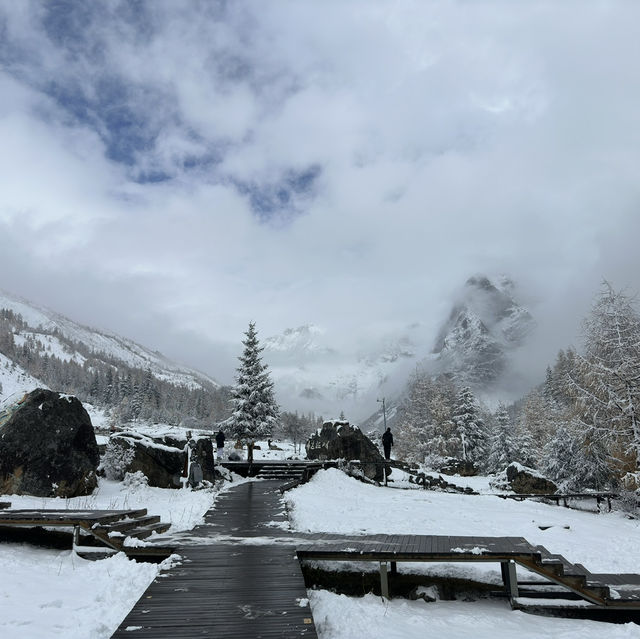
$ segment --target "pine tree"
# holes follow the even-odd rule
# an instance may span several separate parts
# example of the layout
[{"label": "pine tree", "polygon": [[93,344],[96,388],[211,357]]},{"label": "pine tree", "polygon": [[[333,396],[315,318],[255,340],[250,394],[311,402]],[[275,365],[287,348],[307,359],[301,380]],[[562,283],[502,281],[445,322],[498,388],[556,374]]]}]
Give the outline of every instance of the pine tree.
[{"label": "pine tree", "polygon": [[252,437],[263,436],[270,434],[278,418],[279,410],[274,397],[273,386],[267,366],[261,362],[261,353],[263,349],[259,344],[255,327],[255,323],[251,322],[245,334],[245,339],[242,343],[244,347],[243,355],[239,357],[240,365],[237,370],[236,383],[232,390],[232,398],[234,410],[231,420],[231,430],[237,436],[247,435]]},{"label": "pine tree", "polygon": [[460,455],[463,460],[479,463],[484,460],[486,452],[486,435],[484,423],[481,417],[472,392],[469,387],[464,387],[458,395],[452,419],[457,431],[460,443]]},{"label": "pine tree", "polygon": [[487,465],[490,471],[499,472],[503,470],[513,461],[515,461],[517,456],[514,429],[508,411],[504,405],[500,404],[495,416],[495,426],[490,440],[489,457],[488,455]]}]

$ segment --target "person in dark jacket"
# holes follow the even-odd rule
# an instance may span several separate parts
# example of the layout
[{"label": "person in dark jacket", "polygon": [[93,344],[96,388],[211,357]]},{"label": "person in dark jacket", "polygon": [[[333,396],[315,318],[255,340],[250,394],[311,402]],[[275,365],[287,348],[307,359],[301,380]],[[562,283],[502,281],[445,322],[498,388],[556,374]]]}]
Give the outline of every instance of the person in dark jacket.
[{"label": "person in dark jacket", "polygon": [[225,440],[225,436],[223,431],[219,430],[215,437],[216,441],[217,449],[217,459],[221,459],[223,455],[224,444]]},{"label": "person in dark jacket", "polygon": [[389,427],[388,427],[382,436],[382,441],[384,452],[384,456],[386,460],[390,460],[390,454],[393,443],[393,436]]}]

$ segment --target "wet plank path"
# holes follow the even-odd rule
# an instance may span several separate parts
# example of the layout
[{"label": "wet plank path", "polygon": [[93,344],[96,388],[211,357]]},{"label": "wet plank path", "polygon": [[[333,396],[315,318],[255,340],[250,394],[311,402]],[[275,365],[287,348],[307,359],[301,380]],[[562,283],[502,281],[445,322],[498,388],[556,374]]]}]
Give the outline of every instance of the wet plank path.
[{"label": "wet plank path", "polygon": [[294,638],[317,639],[316,633],[306,595],[305,584],[295,550],[296,540],[289,538],[287,519],[278,489],[281,481],[245,482],[218,495],[214,508],[206,514],[205,523],[186,534],[176,537],[182,562],[156,578],[114,634],[112,639],[145,639],[210,637],[248,639]]}]

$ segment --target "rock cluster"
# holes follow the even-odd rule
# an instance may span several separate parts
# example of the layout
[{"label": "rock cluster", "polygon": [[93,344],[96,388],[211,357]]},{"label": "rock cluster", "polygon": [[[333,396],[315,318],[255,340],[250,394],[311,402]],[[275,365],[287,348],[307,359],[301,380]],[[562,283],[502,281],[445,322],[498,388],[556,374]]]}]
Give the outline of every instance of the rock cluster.
[{"label": "rock cluster", "polygon": [[440,476],[434,477],[421,472],[415,476],[411,475],[408,482],[423,486],[425,489],[440,490],[448,492],[457,492],[467,494],[479,494],[469,487],[461,487],[446,481]]},{"label": "rock cluster", "polygon": [[450,457],[443,462],[437,470],[437,472],[449,475],[458,475],[464,477],[474,476],[477,475],[477,470],[472,462],[467,460],[461,460],[456,458]]},{"label": "rock cluster", "polygon": [[[169,435],[162,437],[151,437],[132,431],[124,431],[110,437],[107,456],[111,453],[112,457],[105,458],[103,465],[106,475],[112,474],[113,478],[118,479],[118,475],[140,471],[146,476],[150,486],[165,488],[178,488],[182,486],[181,477],[185,475],[187,459],[187,439]],[[198,462],[202,470],[203,479],[212,482],[216,479],[216,471],[214,466],[213,445],[209,438],[203,437],[193,440],[192,459]]]},{"label": "rock cluster", "polygon": [[[338,420],[324,422],[322,428],[310,437],[306,444],[307,458],[313,460],[346,460],[351,461],[358,460],[362,471],[367,478],[376,481],[384,481],[384,460],[378,448],[358,427],[350,425],[348,421]],[[391,471],[390,467],[387,467],[387,476]]]}]

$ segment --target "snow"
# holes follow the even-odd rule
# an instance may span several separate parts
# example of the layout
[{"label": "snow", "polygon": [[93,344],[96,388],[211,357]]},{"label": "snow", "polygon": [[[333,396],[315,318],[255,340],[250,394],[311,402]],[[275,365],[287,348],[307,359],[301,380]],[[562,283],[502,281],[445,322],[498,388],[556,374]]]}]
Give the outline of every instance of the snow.
[{"label": "snow", "polygon": [[37,388],[48,388],[44,384],[29,374],[19,366],[14,364],[11,360],[0,352],[0,385],[2,389],[0,393],[0,405],[10,404],[20,399],[24,394]]},{"label": "snow", "polygon": [[41,355],[55,356],[62,361],[73,361],[82,366],[86,360],[83,356],[75,352],[70,352],[60,340],[56,336],[25,330],[18,333],[14,333],[14,341],[17,346],[22,346],[29,338],[41,342],[44,348],[40,352]]},{"label": "snow", "polygon": [[130,610],[131,602],[136,600],[156,576],[159,566],[149,563],[138,563],[128,559],[123,553],[98,561],[81,560],[71,550],[59,552],[17,544],[3,544],[0,548],[0,570],[3,575],[10,575],[11,579],[4,579],[0,591],[0,635],[5,639],[17,639],[53,637],[64,637],[68,639],[108,638]]},{"label": "snow", "polygon": [[[285,496],[293,528],[302,531],[350,534],[421,534],[459,536],[522,536],[535,545],[545,545],[551,552],[561,554],[574,563],[582,563],[592,572],[640,573],[640,554],[637,550],[640,521],[629,519],[619,512],[597,514],[573,510],[529,500],[522,501],[506,500],[490,495],[469,495],[422,490],[401,490],[367,485],[345,475],[337,469],[326,469],[318,472],[311,481],[288,492]],[[610,555],[601,551],[604,539],[615,540],[616,553]]]},{"label": "snow", "polygon": [[[472,496],[428,491],[378,487],[357,482],[334,468],[318,472],[310,482],[285,494],[292,530],[345,533],[434,534],[488,536],[496,535],[523,536],[597,572],[640,572],[637,541],[640,523],[615,512],[597,515],[529,501],[516,502],[485,494]],[[0,572],[11,577],[0,584],[0,638],[46,637],[72,639],[108,639],[162,567],[129,559],[122,553],[96,561],[82,560],[70,552],[36,548],[23,544],[5,543],[0,544]],[[498,639],[515,636],[522,639],[544,636],[601,639],[604,632],[610,638],[640,638],[640,626],[602,624],[597,622],[535,616],[512,611],[507,602],[486,599],[425,602],[400,599],[385,601],[372,595],[356,598],[310,589],[308,595],[320,639],[423,639],[426,633],[444,638]],[[169,533],[181,532],[181,537],[194,543],[211,543],[211,539],[189,538],[186,532],[201,522],[217,495],[212,489],[198,491],[157,489],[142,484],[128,485],[101,479],[94,495],[71,499],[48,499],[14,495],[6,497],[14,508],[105,509],[144,507],[172,524]],[[498,584],[501,578],[498,564],[399,564],[400,571],[470,579]],[[378,570],[377,563],[321,562],[335,567]],[[488,488],[488,478],[453,478],[453,482]],[[615,539],[616,557],[602,554],[602,539]],[[292,543],[288,540],[266,537],[246,539],[253,544]],[[427,581],[416,593],[439,599]],[[283,451],[266,451],[266,444],[259,454],[289,456],[292,446]],[[176,564],[180,558],[173,556],[166,563]],[[541,521],[552,528],[540,530]],[[306,598],[300,598],[299,605],[305,607]],[[218,535],[217,544],[227,540]],[[471,549],[481,554],[482,546]]]},{"label": "snow", "polygon": [[[7,639],[62,637],[66,639],[108,639],[137,600],[163,567],[177,562],[175,556],[161,565],[130,560],[122,553],[96,561],[81,559],[71,551],[58,551],[32,547],[26,544],[2,543],[0,547],[0,574],[12,576],[0,583],[0,638]],[[172,524],[167,534],[188,530],[203,522],[203,515],[212,506],[215,495],[212,489],[198,491],[161,489],[142,485],[127,488],[121,483],[101,479],[97,490],[91,496],[68,499],[11,495],[3,496],[16,509],[28,508],[77,509],[128,509],[147,508],[149,514],[160,515],[162,520]]]},{"label": "snow", "polygon": [[[294,530],[351,534],[429,534],[485,536],[523,536],[533,544],[543,544],[552,552],[564,554],[570,561],[582,563],[593,572],[640,572],[640,561],[636,542],[640,523],[615,512],[598,514],[580,512],[530,501],[515,502],[488,495],[466,495],[418,490],[408,491],[363,484],[333,468],[316,473],[312,481],[287,493],[286,499]],[[600,639],[604,631],[608,637],[640,637],[640,627],[632,624],[603,626],[600,622],[534,616],[511,610],[507,602],[484,599],[427,603],[400,599],[385,601],[370,594],[362,598],[353,598],[324,591],[310,591],[310,599],[319,639],[354,639],[365,636],[369,639],[423,639],[427,628],[429,635],[445,638],[497,639],[515,636],[522,639],[544,636]],[[425,575],[445,576],[497,584],[501,583],[498,563],[458,564],[399,564],[397,569]],[[350,570],[377,570],[377,564],[370,562],[312,562],[327,568]],[[460,484],[462,479],[476,488],[488,487],[489,478],[446,478]],[[602,553],[602,539],[615,539],[616,557]],[[538,526],[542,521],[554,527],[542,531]],[[472,552],[482,553],[483,547],[473,547]]]},{"label": "snow", "polygon": [[594,639],[628,639],[640,637],[640,627],[632,624],[604,624],[593,621],[544,617],[511,610],[507,602],[489,600],[467,601],[441,601],[430,603],[421,600],[411,601],[403,599],[385,600],[370,594],[360,598],[353,598],[324,591],[310,591],[310,600],[319,639],[423,639],[427,637],[438,637],[442,639],[495,639],[516,637],[520,639],[538,639],[542,637]]}]

